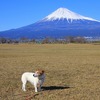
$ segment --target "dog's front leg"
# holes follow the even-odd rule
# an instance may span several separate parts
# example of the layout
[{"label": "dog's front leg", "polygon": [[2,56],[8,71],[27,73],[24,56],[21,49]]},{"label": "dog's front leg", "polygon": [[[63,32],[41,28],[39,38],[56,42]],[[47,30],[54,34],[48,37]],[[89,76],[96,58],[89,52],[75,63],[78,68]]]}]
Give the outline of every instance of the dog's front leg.
[{"label": "dog's front leg", "polygon": [[37,85],[34,85],[35,89],[35,92],[38,92],[37,87]]},{"label": "dog's front leg", "polygon": [[38,86],[38,91],[41,91],[41,85]]}]

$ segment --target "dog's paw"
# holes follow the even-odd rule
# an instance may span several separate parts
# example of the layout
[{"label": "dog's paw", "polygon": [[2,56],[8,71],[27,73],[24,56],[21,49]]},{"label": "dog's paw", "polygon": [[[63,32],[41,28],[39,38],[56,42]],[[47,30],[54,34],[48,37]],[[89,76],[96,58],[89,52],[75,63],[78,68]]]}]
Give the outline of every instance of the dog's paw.
[{"label": "dog's paw", "polygon": [[24,92],[27,90],[23,89]]}]

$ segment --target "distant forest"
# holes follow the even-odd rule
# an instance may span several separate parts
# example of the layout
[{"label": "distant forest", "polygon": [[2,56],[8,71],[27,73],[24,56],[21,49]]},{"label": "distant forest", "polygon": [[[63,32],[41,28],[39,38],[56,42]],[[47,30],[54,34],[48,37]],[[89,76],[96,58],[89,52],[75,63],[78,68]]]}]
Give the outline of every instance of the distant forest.
[{"label": "distant forest", "polygon": [[93,42],[91,43],[99,42],[100,44],[100,39],[99,41],[95,41],[89,40],[83,37],[78,37],[68,36],[62,39],[58,39],[52,38],[47,37],[42,39],[29,39],[25,37],[23,37],[19,39],[15,39],[3,38],[4,37],[0,38],[0,44],[3,44],[8,43],[9,44],[14,43],[18,44],[16,43],[33,43],[46,44],[50,44],[57,43],[61,44],[72,43],[89,43]]}]

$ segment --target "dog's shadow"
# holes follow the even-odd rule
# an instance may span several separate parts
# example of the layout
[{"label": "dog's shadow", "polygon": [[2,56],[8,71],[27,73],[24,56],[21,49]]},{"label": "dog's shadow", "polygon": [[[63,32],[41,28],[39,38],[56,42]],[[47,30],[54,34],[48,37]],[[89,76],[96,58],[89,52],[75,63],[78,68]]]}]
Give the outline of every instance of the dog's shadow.
[{"label": "dog's shadow", "polygon": [[48,90],[58,90],[69,89],[71,87],[67,86],[44,86],[42,87],[43,91]]}]

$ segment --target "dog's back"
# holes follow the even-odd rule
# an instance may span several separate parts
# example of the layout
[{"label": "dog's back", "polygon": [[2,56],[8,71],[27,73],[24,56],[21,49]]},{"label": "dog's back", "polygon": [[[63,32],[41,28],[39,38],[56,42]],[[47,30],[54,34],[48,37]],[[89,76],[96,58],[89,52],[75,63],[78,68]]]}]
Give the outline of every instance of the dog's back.
[{"label": "dog's back", "polygon": [[27,81],[31,82],[33,84],[35,83],[33,82],[38,83],[39,80],[38,77],[34,77],[33,75],[35,74],[31,72],[26,72],[24,73],[23,73],[21,78],[22,82],[22,83],[26,84]]}]

